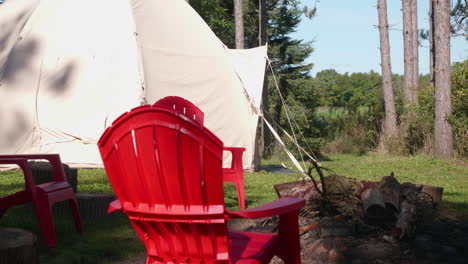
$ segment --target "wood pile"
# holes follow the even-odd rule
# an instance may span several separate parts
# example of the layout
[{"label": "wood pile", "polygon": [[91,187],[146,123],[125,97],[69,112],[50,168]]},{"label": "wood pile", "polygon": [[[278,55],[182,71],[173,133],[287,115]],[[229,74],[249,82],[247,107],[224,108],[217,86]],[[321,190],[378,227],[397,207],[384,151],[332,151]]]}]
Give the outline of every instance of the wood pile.
[{"label": "wood pile", "polygon": [[[424,185],[417,185],[409,182],[399,183],[392,172],[390,176],[385,176],[378,182],[361,181],[341,176],[332,175],[325,178],[325,184],[327,188],[326,198],[320,195],[321,181],[314,184],[312,180],[306,180],[275,185],[274,187],[279,197],[300,197],[306,199],[307,203],[305,211],[311,214],[311,218],[319,214],[324,214],[323,210],[328,210],[327,214],[336,217],[357,219],[365,224],[378,226],[391,229],[394,239],[401,239],[405,236],[411,236],[417,216],[417,204],[421,199],[430,200],[435,207],[435,202],[440,202],[443,188]],[[306,232],[319,227],[319,223],[312,223],[309,225],[301,227],[301,232]],[[320,190],[316,190],[316,185]]]},{"label": "wood pile", "polygon": [[[468,224],[451,215],[444,209],[447,205],[434,206],[441,200],[442,188],[411,183],[401,183],[391,174],[375,182],[361,181],[347,177],[331,175],[324,178],[325,196],[321,195],[322,189],[322,181],[305,180],[275,185],[274,187],[279,197],[292,197],[305,198],[307,202],[300,214],[299,220],[302,262],[310,264],[351,263],[448,263],[465,263],[468,256]],[[275,232],[278,222],[277,217],[256,220],[245,228],[248,232]],[[278,259],[273,259],[271,263],[276,264],[283,263]]]}]

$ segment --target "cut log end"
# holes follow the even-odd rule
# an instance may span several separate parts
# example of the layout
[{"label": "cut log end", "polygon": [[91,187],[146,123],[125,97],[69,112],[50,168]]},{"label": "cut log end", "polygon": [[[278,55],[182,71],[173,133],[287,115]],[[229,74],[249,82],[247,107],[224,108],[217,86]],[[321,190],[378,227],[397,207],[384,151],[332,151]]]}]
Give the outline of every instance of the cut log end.
[{"label": "cut log end", "polygon": [[28,231],[22,229],[14,228],[3,228],[3,226],[0,230],[0,263],[31,264],[38,263],[36,244],[37,239],[35,235]]}]

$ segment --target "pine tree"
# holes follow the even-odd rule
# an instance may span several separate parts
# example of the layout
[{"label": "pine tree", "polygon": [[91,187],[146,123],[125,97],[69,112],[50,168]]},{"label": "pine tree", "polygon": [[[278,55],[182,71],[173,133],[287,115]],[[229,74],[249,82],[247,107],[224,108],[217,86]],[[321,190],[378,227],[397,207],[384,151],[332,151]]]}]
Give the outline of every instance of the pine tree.
[{"label": "pine tree", "polygon": [[[268,20],[269,24],[268,36],[269,50],[269,57],[276,75],[276,79],[280,92],[296,114],[303,114],[308,112],[312,112],[313,109],[307,109],[306,106],[314,104],[315,100],[309,97],[312,92],[310,83],[298,80],[310,79],[309,74],[312,67],[312,63],[306,63],[306,60],[313,51],[312,43],[301,40],[293,39],[290,35],[295,31],[301,20],[304,12],[299,6],[300,2],[297,0],[273,0],[267,2],[267,9],[270,11]],[[288,130],[290,127],[285,115],[283,104],[276,90],[276,85],[270,78],[269,94],[270,112],[270,117],[275,123]],[[303,116],[300,118],[309,122],[301,122],[307,126],[311,125],[311,116]],[[304,96],[304,91],[308,91],[308,96]]]},{"label": "pine tree", "polygon": [[236,49],[243,49],[245,48],[244,39],[244,28],[243,7],[243,0],[234,0],[234,8],[235,28],[235,37]]},{"label": "pine tree", "polygon": [[434,151],[437,156],[450,157],[453,155],[453,143],[452,128],[450,124],[447,120],[451,112],[451,92],[450,69],[450,0],[441,0],[437,1],[434,1],[434,26],[435,24],[434,33],[435,59],[434,69],[435,87],[435,113],[434,136]]},{"label": "pine tree", "polygon": [[383,138],[392,137],[396,136],[397,130],[396,113],[395,104],[392,86],[392,75],[391,71],[390,50],[388,32],[387,7],[386,0],[378,0],[378,4],[377,6],[378,10],[379,24],[380,46],[381,57],[382,79],[383,95],[384,99],[385,115],[384,120],[382,126],[383,134]]}]

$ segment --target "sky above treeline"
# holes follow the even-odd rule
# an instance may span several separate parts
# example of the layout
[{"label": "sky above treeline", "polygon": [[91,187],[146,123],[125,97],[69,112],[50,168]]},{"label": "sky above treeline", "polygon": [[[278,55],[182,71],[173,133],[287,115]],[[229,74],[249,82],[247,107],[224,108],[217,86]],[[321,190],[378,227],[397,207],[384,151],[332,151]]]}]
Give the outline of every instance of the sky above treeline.
[{"label": "sky above treeline", "polygon": [[[315,65],[311,72],[312,76],[325,69],[334,69],[341,73],[368,72],[372,70],[381,73],[380,63],[379,34],[377,26],[378,22],[377,7],[377,0],[301,0],[302,4],[311,7],[317,6],[317,16],[311,20],[304,17],[296,33],[292,36],[307,41],[314,41],[313,45],[315,50],[307,60]],[[387,0],[387,8],[388,22],[391,29],[389,33],[391,54],[392,73],[403,74],[403,44],[401,0]],[[451,61],[456,62],[468,59],[468,42],[462,37],[451,38]],[[419,50],[419,64],[420,74],[427,74],[429,70],[429,45],[428,41],[423,41]],[[428,8],[429,0],[418,1],[418,29],[429,29]]]}]

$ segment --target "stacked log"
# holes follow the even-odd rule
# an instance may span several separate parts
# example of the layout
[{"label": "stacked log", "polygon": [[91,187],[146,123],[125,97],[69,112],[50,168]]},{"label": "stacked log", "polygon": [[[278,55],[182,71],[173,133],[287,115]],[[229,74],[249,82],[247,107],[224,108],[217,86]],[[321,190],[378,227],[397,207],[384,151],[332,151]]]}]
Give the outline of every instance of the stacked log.
[{"label": "stacked log", "polygon": [[[424,195],[425,202],[432,199],[435,203],[441,201],[442,192],[443,188],[424,185],[417,185],[408,182],[400,184],[392,172],[389,176],[385,176],[378,182],[361,181],[341,176],[331,175],[325,178],[326,192],[326,196],[322,196],[321,191],[321,182],[314,183],[310,180],[306,180],[273,185],[279,197],[294,197],[306,199],[307,203],[305,211],[308,214],[333,215],[333,213],[350,218],[354,218],[357,216],[369,224],[381,226],[387,228],[391,228],[394,239],[401,239],[405,236],[411,236],[416,219],[416,213],[417,204],[419,207]],[[316,229],[321,223],[314,222],[306,226],[301,227],[301,233],[307,232]],[[326,211],[330,207],[335,210]],[[315,204],[314,201],[321,201]]]},{"label": "stacked log", "polygon": [[400,239],[406,236],[410,236],[414,227],[414,223],[416,219],[416,205],[418,198],[421,193],[422,186],[418,186],[412,183],[407,182],[402,184],[398,182],[392,173],[390,176],[386,176],[381,179],[381,181],[375,184],[364,184],[368,187],[361,192],[361,199],[363,206],[365,219],[374,224],[394,224],[393,236]]}]

